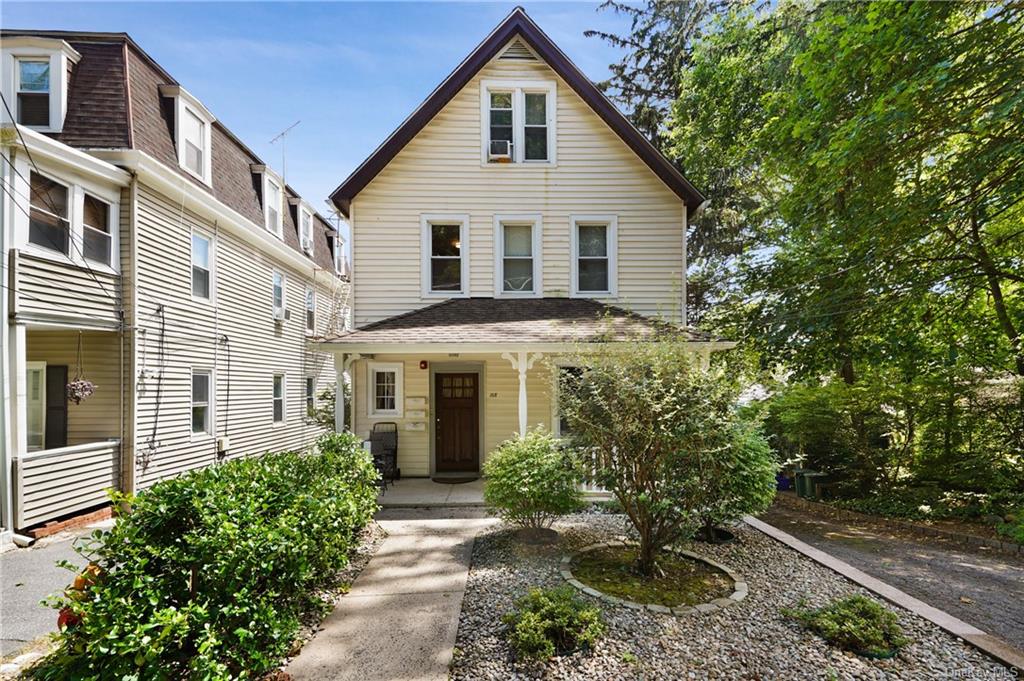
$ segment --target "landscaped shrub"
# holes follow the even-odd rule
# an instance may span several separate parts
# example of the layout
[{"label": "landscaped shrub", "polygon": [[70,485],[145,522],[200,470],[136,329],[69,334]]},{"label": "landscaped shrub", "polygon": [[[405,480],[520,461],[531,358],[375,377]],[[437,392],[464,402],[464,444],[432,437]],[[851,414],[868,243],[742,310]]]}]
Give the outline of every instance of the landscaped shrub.
[{"label": "landscaped shrub", "polygon": [[835,601],[824,607],[810,610],[804,608],[782,611],[792,617],[833,645],[859,654],[877,657],[888,657],[910,641],[904,637],[896,615],[874,600],[858,594]]},{"label": "landscaped shrub", "polygon": [[526,433],[522,438],[513,438],[501,444],[488,458],[484,466],[485,482],[484,501],[505,520],[527,528],[548,528],[555,517],[578,510],[583,506],[579,470],[571,454],[562,448],[556,438],[540,428]]},{"label": "landscaped shrub", "polygon": [[509,627],[508,640],[519,655],[536,660],[546,660],[556,654],[566,654],[582,648],[591,648],[606,629],[598,608],[588,605],[575,596],[574,590],[567,585],[554,589],[533,589],[516,603],[517,609],[504,615],[502,620]]},{"label": "landscaped shrub", "polygon": [[132,498],[115,497],[115,507],[126,501],[131,507],[107,534],[99,532],[79,551],[95,566],[77,589],[55,600],[69,626],[59,634],[59,647],[32,670],[33,677],[45,679],[110,679],[253,678],[276,665],[290,648],[303,614],[323,604],[314,596],[317,586],[328,582],[346,564],[359,530],[370,521],[376,508],[376,471],[358,439],[346,433],[321,437],[315,454],[288,452],[236,460],[163,481]]},{"label": "landscaped shrub", "polygon": [[1005,520],[1018,516],[1017,510],[1024,507],[1024,492],[1000,491],[987,493],[952,491],[945,491],[935,486],[905,487],[901,486],[880,491],[864,497],[834,501],[833,505],[849,510],[888,517],[916,520],[974,520],[985,517]]}]

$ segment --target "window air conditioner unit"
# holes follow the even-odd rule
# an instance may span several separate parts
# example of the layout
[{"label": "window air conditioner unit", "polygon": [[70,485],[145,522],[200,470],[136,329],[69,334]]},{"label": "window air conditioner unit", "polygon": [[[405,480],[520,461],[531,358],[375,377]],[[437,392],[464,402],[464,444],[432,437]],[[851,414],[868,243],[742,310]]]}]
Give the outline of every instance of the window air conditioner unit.
[{"label": "window air conditioner unit", "polygon": [[278,322],[290,320],[290,310],[283,308],[275,308],[273,314],[273,319]]},{"label": "window air conditioner unit", "polygon": [[307,237],[302,239],[302,247],[304,251],[308,252],[312,252],[313,248],[313,240]]},{"label": "window air conditioner unit", "polygon": [[511,161],[511,142],[507,140],[492,140],[489,146],[488,161],[507,162]]}]

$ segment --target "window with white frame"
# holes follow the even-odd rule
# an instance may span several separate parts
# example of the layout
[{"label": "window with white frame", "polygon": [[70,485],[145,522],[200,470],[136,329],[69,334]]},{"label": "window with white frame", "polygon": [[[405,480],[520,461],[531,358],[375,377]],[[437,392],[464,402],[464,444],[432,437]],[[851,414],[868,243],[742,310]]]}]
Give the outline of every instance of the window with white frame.
[{"label": "window with white frame", "polygon": [[110,204],[87,193],[85,193],[83,203],[83,255],[86,260],[110,266],[111,262],[112,250],[112,226],[111,222],[113,215]]},{"label": "window with white frame", "polygon": [[275,270],[272,273],[272,293],[273,315],[276,320],[283,320],[285,308],[285,277],[282,272]]},{"label": "window with white frame", "polygon": [[26,410],[27,444],[29,452],[45,449],[46,398],[46,362],[26,362]]},{"label": "window with white frame", "polygon": [[71,231],[71,223],[69,217],[69,187],[32,170],[30,174],[30,214],[28,240],[32,244],[68,255]]},{"label": "window with white frame", "polygon": [[556,404],[555,433],[556,437],[564,437],[569,435],[571,431],[569,423],[562,408],[562,397],[565,393],[576,389],[582,375],[582,368],[576,366],[561,365],[557,367],[556,382]]},{"label": "window with white frame", "polygon": [[201,234],[193,232],[191,250],[192,276],[192,298],[208,301],[212,299],[212,244],[211,239]]},{"label": "window with white frame", "polygon": [[191,404],[191,433],[196,434],[212,434],[213,430],[211,402],[212,386],[212,374],[209,370],[192,369]]},{"label": "window with white frame", "polygon": [[275,179],[265,172],[264,177],[264,201],[265,225],[267,229],[279,237],[283,237],[282,205],[283,201],[283,193],[280,183]]},{"label": "window with white frame", "polygon": [[313,216],[311,211],[300,205],[298,208],[300,232],[300,243],[304,251],[312,255],[314,250],[313,231]]},{"label": "window with white frame", "polygon": [[539,216],[521,215],[495,216],[495,284],[496,294],[500,296],[537,296],[542,292],[541,281],[541,259],[540,242],[541,222]]},{"label": "window with white frame", "polygon": [[179,85],[160,85],[161,96],[169,97],[174,100],[174,110],[175,142],[179,166],[186,171],[208,185],[212,185],[212,126],[216,119],[197,98]]},{"label": "window with white frame", "polygon": [[392,416],[401,417],[403,412],[403,365],[399,363],[368,362],[368,410],[369,416]]},{"label": "window with white frame", "polygon": [[305,396],[306,412],[307,418],[313,418],[315,414],[316,402],[315,394],[316,382],[316,378],[312,376],[307,376],[305,379]]},{"label": "window with white frame", "polygon": [[422,229],[422,292],[424,296],[450,297],[468,294],[468,215],[425,215],[421,217]]},{"label": "window with white frame", "polygon": [[284,423],[286,414],[285,406],[286,407],[285,374],[273,374],[272,418],[274,423]]},{"label": "window with white frame", "polygon": [[572,254],[571,281],[573,295],[615,295],[617,291],[617,220],[616,216],[571,216],[571,250]]},{"label": "window with white frame", "polygon": [[336,232],[331,236],[332,256],[336,273],[341,275],[344,271],[342,240],[340,233]]},{"label": "window with white frame", "polygon": [[23,125],[37,127],[46,127],[50,125],[51,86],[50,79],[50,59],[43,57],[35,58],[28,57],[16,59],[16,93],[17,121]]},{"label": "window with white frame", "polygon": [[309,335],[315,333],[316,323],[316,298],[314,289],[307,286],[305,293],[305,319],[306,331]]},{"label": "window with white frame", "polygon": [[555,150],[555,117],[556,85],[554,81],[516,81],[484,80],[481,85],[481,115],[484,121],[481,126],[483,151],[482,160],[486,163],[554,163],[556,159]]}]

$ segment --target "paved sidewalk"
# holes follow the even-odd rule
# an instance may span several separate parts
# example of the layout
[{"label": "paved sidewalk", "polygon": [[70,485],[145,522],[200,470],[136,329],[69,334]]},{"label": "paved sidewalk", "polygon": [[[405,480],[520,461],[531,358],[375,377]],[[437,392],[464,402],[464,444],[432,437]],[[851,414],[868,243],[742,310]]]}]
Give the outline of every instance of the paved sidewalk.
[{"label": "paved sidewalk", "polygon": [[1024,561],[995,552],[986,553],[949,542],[927,539],[913,534],[896,532],[882,525],[869,522],[851,522],[776,506],[760,516],[762,520],[817,548],[822,550],[885,582],[986,632],[1002,638],[1019,649],[1024,649]]},{"label": "paved sidewalk", "polygon": [[383,508],[444,507],[470,507],[483,505],[483,480],[478,480],[467,483],[456,484],[435,482],[429,478],[404,478],[388,486],[387,490],[379,494],[378,501]]},{"label": "paved sidewalk", "polygon": [[323,623],[323,628],[288,667],[287,671],[295,680],[444,680],[448,677],[474,540],[477,533],[496,520],[483,518],[421,518],[419,514],[409,514],[403,519],[388,520],[385,513],[378,520],[389,535],[346,595]]}]

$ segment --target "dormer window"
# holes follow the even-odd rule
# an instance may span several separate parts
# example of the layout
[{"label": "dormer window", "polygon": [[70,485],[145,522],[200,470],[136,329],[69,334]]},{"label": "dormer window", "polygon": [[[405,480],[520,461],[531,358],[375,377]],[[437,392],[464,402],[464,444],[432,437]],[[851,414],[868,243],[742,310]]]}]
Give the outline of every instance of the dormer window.
[{"label": "dormer window", "polygon": [[17,124],[33,128],[42,132],[61,132],[67,107],[68,75],[71,69],[80,59],[81,55],[63,40],[33,36],[4,36],[2,43],[2,58],[0,82],[4,99],[9,104],[10,116],[6,108],[0,114],[2,122],[11,122],[11,115]]},{"label": "dormer window", "polygon": [[304,251],[308,254],[312,255],[314,251],[313,230],[313,216],[312,211],[300,204],[298,208],[299,220],[299,227],[300,243]]},{"label": "dormer window", "polygon": [[482,142],[483,146],[482,161],[486,164],[553,164],[555,160],[555,122],[554,118],[556,85],[551,81],[503,81],[483,80],[481,86]]},{"label": "dormer window", "polygon": [[336,273],[340,275],[344,274],[343,243],[340,233],[336,232],[331,237],[332,257]]},{"label": "dormer window", "polygon": [[215,118],[194,96],[178,85],[162,85],[159,90],[163,96],[174,98],[174,121],[176,150],[180,167],[207,185],[212,185],[211,170],[211,128]]},{"label": "dormer window", "polygon": [[50,121],[50,65],[49,60],[30,58],[17,59],[17,119],[20,124],[30,126],[48,126]]},{"label": "dormer window", "polygon": [[282,208],[283,204],[283,193],[281,185],[277,179],[266,172],[263,174],[264,180],[264,213],[266,229],[280,238],[283,238]]}]

